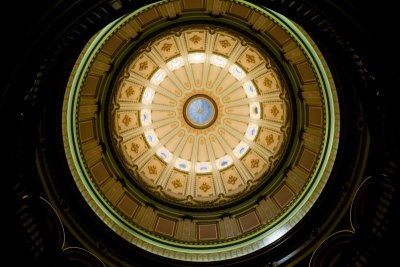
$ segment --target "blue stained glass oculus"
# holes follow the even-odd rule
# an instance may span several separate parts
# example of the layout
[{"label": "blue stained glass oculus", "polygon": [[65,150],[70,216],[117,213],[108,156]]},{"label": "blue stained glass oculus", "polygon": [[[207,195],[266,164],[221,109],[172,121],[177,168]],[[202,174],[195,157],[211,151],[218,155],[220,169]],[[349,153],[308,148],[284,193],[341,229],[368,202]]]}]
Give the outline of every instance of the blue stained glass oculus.
[{"label": "blue stained glass oculus", "polygon": [[196,95],[188,99],[184,107],[184,115],[186,122],[190,125],[195,128],[201,128],[201,129],[209,127],[215,120],[217,115],[215,102],[212,99],[205,95]]}]

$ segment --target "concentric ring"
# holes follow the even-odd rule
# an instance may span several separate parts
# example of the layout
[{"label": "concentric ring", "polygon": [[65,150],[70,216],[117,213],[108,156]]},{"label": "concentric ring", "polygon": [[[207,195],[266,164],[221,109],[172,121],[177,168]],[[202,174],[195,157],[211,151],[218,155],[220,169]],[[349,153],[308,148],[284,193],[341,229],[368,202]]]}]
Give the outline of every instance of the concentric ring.
[{"label": "concentric ring", "polygon": [[[119,145],[116,150],[124,162],[133,162],[123,166],[130,172],[137,167],[137,172],[130,176],[133,182],[140,184],[154,196],[178,205],[194,208],[217,207],[224,203],[236,202],[267,181],[282,160],[289,142],[289,129],[293,129],[291,117],[291,102],[280,70],[267,53],[249,39],[243,42],[228,29],[208,25],[207,28],[196,26],[173,28],[161,35],[154,36],[150,45],[135,52],[121,74],[123,80],[116,86],[111,108],[114,128],[114,138]],[[154,194],[155,189],[162,195]],[[129,77],[125,77],[125,73],[130,73]],[[269,68],[264,67],[268,61]]]},{"label": "concentric ring", "polygon": [[[72,75],[66,95],[64,120],[65,146],[74,180],[93,211],[119,235],[139,247],[162,256],[187,261],[215,261],[239,257],[270,245],[291,230],[310,210],[326,184],[335,159],[340,126],[337,98],[332,77],[316,45],[297,25],[275,12],[250,5],[243,1],[230,1],[223,5],[211,5],[193,10],[180,9],[179,15],[170,8],[183,3],[178,0],[172,4],[166,0],[146,7],[114,22],[93,38],[77,65],[76,76]],[[235,17],[236,25],[225,25],[223,19],[216,24],[215,14],[225,19]],[[196,117],[197,108],[195,103],[201,103],[211,111]],[[186,11],[198,19],[189,23],[185,19]]]}]

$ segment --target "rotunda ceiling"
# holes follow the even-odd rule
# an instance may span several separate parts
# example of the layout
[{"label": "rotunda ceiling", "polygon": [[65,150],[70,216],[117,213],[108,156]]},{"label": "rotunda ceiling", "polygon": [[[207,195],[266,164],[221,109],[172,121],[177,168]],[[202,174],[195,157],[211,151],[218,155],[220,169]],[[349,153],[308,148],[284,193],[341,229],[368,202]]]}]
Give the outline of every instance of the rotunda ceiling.
[{"label": "rotunda ceiling", "polygon": [[74,181],[91,208],[114,232],[134,245],[161,256],[188,261],[215,261],[239,257],[269,246],[292,230],[313,206],[326,184],[335,159],[340,126],[338,105],[334,83],[326,64],[316,45],[299,26],[276,12],[241,1],[162,1],[143,7],[111,23],[93,37],[82,53],[71,76],[65,95],[63,125],[65,150]]},{"label": "rotunda ceiling", "polygon": [[151,192],[176,203],[193,207],[215,206],[236,200],[253,189],[259,184],[269,179],[270,175],[280,161],[289,140],[290,119],[291,115],[289,94],[279,69],[269,56],[248,39],[211,24],[200,26],[195,26],[172,28],[165,34],[158,34],[143,47],[136,51],[122,71],[118,80],[110,110],[113,131],[112,139],[122,163],[134,180]]}]

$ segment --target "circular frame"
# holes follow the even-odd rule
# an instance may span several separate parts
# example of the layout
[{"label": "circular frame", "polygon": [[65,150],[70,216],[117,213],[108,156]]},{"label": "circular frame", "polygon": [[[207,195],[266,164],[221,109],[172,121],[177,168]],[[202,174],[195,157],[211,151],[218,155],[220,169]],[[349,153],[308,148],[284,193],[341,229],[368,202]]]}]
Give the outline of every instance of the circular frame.
[{"label": "circular frame", "polygon": [[[140,195],[133,196],[118,189],[123,185],[109,172],[116,171],[102,158],[95,162],[88,162],[88,152],[80,145],[85,136],[84,127],[87,122],[83,119],[82,114],[78,115],[78,100],[88,88],[87,78],[91,73],[90,67],[97,60],[87,60],[96,54],[84,55],[84,63],[78,66],[67,91],[66,104],[66,135],[65,145],[70,154],[69,162],[75,181],[82,190],[82,194],[99,217],[124,238],[142,248],[162,256],[189,261],[214,261],[239,257],[270,245],[289,232],[305,215],[310,209],[326,183],[336,155],[335,138],[339,132],[339,119],[335,115],[338,111],[338,105],[335,101],[335,88],[327,67],[317,49],[298,27],[282,16],[271,11],[263,10],[242,1],[233,3],[254,10],[280,26],[292,39],[303,54],[286,55],[292,69],[291,73],[304,90],[319,94],[318,105],[301,105],[305,110],[299,110],[306,118],[304,124],[305,128],[320,125],[320,145],[318,153],[314,152],[309,142],[304,141],[295,149],[296,153],[291,155],[291,170],[283,170],[282,175],[285,179],[266,195],[257,196],[257,200],[250,205],[231,208],[228,216],[225,212],[214,213],[205,217],[201,215],[177,218],[173,210],[160,210],[156,207],[140,202]],[[145,8],[107,27],[92,43],[91,51],[104,47],[104,43],[99,45],[113,29],[119,28],[132,18],[137,19],[144,10],[154,8],[167,2],[161,2]],[[182,236],[177,241],[175,230],[170,234],[156,227],[166,221],[174,229],[185,225],[198,231],[196,235],[187,239]],[[149,227],[137,221],[138,208],[156,220],[156,224]],[[220,231],[224,225],[232,225],[239,222],[241,229],[230,237]],[[271,217],[259,210],[275,202],[279,211]],[[293,195],[286,197],[291,191],[300,177],[302,184]],[[214,229],[218,240],[204,233]],[[301,176],[305,169],[309,176]],[[307,129],[303,137],[307,137]],[[301,173],[296,169],[302,168]],[[319,114],[316,119],[315,114]],[[282,196],[286,196],[283,201]]]},{"label": "circular frame", "polygon": [[[189,98],[184,105],[183,112],[185,121],[191,126],[196,129],[203,129],[207,128],[214,123],[218,115],[218,109],[215,102],[209,97],[206,95],[194,95]],[[200,117],[197,117],[190,113],[196,112],[192,109],[197,107],[195,107],[191,106],[196,102],[197,103],[199,101],[205,101],[207,107],[204,107],[210,109],[208,113],[209,118],[204,121],[200,121],[204,119],[200,114]],[[197,113],[203,114],[202,113],[202,108],[200,112],[198,109]],[[196,120],[201,120],[197,123]],[[203,104],[201,104],[203,108]]]}]

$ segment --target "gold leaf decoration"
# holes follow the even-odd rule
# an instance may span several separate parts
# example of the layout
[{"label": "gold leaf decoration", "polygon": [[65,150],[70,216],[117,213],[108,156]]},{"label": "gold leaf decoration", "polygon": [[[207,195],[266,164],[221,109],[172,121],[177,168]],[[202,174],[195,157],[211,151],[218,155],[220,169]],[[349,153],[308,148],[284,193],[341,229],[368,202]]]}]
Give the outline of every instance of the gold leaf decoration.
[{"label": "gold leaf decoration", "polygon": [[225,40],[220,40],[219,42],[223,48],[227,48],[227,47],[231,46],[231,44],[228,40],[224,39]]},{"label": "gold leaf decoration", "polygon": [[249,63],[255,63],[255,59],[254,55],[252,55],[246,54],[246,61]]},{"label": "gold leaf decoration", "polygon": [[269,135],[265,137],[265,140],[267,144],[268,145],[272,144],[274,142],[274,138],[273,134],[269,134]]},{"label": "gold leaf decoration", "polygon": [[252,159],[251,162],[251,168],[257,168],[259,165],[259,159]]},{"label": "gold leaf decoration", "polygon": [[212,187],[210,185],[205,182],[204,181],[200,187],[199,187],[202,191],[206,192]]},{"label": "gold leaf decoration", "polygon": [[192,36],[189,40],[194,43],[197,44],[203,39],[197,35],[193,35],[195,36]]},{"label": "gold leaf decoration", "polygon": [[162,52],[163,51],[169,52],[171,50],[172,44],[170,43],[164,43],[164,44],[161,48]]},{"label": "gold leaf decoration", "polygon": [[126,126],[127,128],[130,123],[132,119],[127,115],[125,115],[122,121],[125,126]]},{"label": "gold leaf decoration", "polygon": [[150,174],[157,174],[157,167],[154,165],[150,165],[149,167],[148,165],[148,170]]},{"label": "gold leaf decoration", "polygon": [[131,146],[131,151],[136,152],[134,153],[138,153],[139,147],[140,146],[136,143],[132,143]]},{"label": "gold leaf decoration", "polygon": [[271,109],[270,111],[273,116],[276,117],[279,112],[278,108],[274,105]]},{"label": "gold leaf decoration", "polygon": [[266,87],[270,88],[272,84],[272,81],[267,77],[265,77],[263,83]]},{"label": "gold leaf decoration", "polygon": [[142,71],[147,69],[148,67],[148,61],[143,61],[145,62],[141,62],[139,65],[139,70]]},{"label": "gold leaf decoration", "polygon": [[234,185],[236,182],[238,178],[236,176],[230,175],[228,178],[228,179],[227,183],[230,184]]},{"label": "gold leaf decoration", "polygon": [[183,186],[180,180],[178,179],[172,181],[172,185],[173,185],[175,189],[179,188]]},{"label": "gold leaf decoration", "polygon": [[128,98],[134,94],[134,90],[132,86],[129,86],[127,90],[125,92],[127,98]]}]

